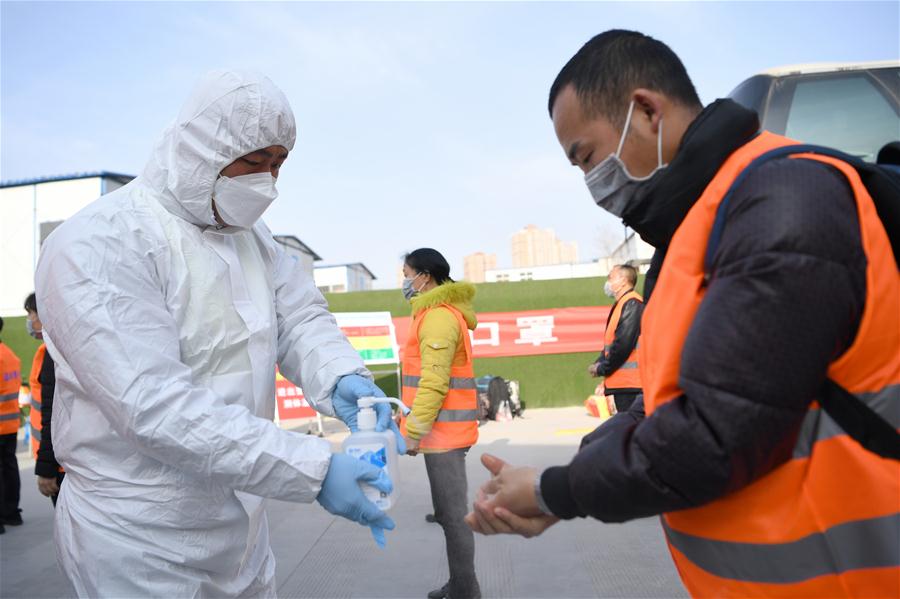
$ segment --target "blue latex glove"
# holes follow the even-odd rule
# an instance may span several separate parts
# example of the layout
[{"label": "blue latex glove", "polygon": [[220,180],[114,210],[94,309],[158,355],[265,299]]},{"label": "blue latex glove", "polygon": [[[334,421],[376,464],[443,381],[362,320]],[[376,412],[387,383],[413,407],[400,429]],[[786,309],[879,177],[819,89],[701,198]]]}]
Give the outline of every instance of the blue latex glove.
[{"label": "blue latex glove", "polygon": [[393,520],[366,498],[358,483],[363,482],[371,485],[386,493],[392,492],[393,486],[389,477],[384,470],[362,460],[343,454],[333,454],[321,490],[316,499],[328,512],[370,527],[374,538],[379,547],[385,547],[385,530],[392,530],[396,527]]},{"label": "blue latex glove", "polygon": [[[362,376],[353,374],[346,375],[339,379],[332,396],[332,404],[337,417],[345,423],[353,433],[358,431],[357,420],[358,408],[357,402],[360,397],[385,397],[384,392],[372,381]],[[392,412],[390,404],[380,403],[374,406],[376,413],[376,432],[380,432],[390,429],[395,435],[398,454],[403,455],[407,452],[405,441],[392,417]]]}]

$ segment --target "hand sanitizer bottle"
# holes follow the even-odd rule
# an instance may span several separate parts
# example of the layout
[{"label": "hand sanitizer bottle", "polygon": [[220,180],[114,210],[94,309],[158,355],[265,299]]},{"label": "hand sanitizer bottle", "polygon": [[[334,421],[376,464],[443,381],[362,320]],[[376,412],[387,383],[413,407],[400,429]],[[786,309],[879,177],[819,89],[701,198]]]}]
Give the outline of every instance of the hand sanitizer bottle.
[{"label": "hand sanitizer bottle", "polygon": [[342,451],[346,454],[384,469],[393,483],[393,493],[387,494],[368,484],[360,483],[365,496],[384,512],[389,509],[397,502],[400,487],[396,438],[392,431],[376,432],[376,413],[373,407],[375,403],[395,403],[406,415],[410,410],[397,399],[382,397],[361,397],[357,403],[359,409],[357,421],[358,431],[351,434],[342,444]]}]

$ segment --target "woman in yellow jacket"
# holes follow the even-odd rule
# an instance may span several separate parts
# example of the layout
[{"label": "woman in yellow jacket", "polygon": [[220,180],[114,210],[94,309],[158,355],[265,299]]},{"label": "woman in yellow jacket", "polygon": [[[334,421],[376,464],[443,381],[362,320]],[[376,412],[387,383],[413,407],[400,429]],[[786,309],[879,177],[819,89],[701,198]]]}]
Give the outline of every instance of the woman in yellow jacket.
[{"label": "woman in yellow jacket", "polygon": [[412,303],[412,320],[403,359],[403,401],[412,411],[401,423],[409,454],[423,453],[430,485],[435,518],[444,530],[450,575],[449,581],[441,588],[428,593],[429,599],[468,599],[481,597],[474,566],[474,536],[464,520],[468,505],[465,455],[478,438],[477,403],[469,330],[475,328],[477,323],[472,304],[476,289],[469,283],[453,281],[449,275],[449,264],[438,251],[428,248],[422,248],[405,255],[403,295]]}]

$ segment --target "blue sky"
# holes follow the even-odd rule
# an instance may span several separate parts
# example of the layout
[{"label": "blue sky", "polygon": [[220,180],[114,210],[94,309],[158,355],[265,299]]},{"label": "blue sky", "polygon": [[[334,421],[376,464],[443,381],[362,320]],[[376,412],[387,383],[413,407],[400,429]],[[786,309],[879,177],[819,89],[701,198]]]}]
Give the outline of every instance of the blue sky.
[{"label": "blue sky", "polygon": [[298,142],[279,178],[280,197],[264,217],[274,232],[299,236],[329,263],[363,261],[377,274],[379,287],[393,287],[402,253],[426,245],[446,253],[455,276],[462,276],[462,256],[475,251],[497,252],[500,266],[510,266],[510,234],[528,223],[554,228],[561,239],[579,242],[581,260],[596,258],[621,238],[621,225],[592,204],[580,173],[567,163],[557,143],[546,111],[547,89],[563,64],[590,36],[610,28],[638,29],[666,42],[682,57],[704,103],[725,95],[744,78],[768,67],[807,62],[875,60],[900,57],[900,3],[894,2],[363,3],[161,2],[44,3],[3,1],[0,7],[0,177],[4,180],[94,170],[139,174],[159,133],[174,116],[195,80],[209,68],[255,68],[268,74],[289,96],[298,122]]}]

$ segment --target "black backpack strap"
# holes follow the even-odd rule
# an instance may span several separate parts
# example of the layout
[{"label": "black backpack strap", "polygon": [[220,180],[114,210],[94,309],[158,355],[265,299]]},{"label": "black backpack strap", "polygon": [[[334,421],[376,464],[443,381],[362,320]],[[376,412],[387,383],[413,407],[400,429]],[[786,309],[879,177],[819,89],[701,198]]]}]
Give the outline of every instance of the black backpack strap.
[{"label": "black backpack strap", "polygon": [[[900,423],[890,423],[876,413],[857,397],[829,378],[823,386],[820,403],[825,412],[852,438],[868,450],[882,457],[900,460],[900,434],[895,427]],[[777,148],[761,155],[752,161],[736,178],[719,204],[709,239],[704,262],[705,282],[710,281],[713,260],[721,239],[725,225],[727,210],[734,192],[754,169],[766,162],[792,155],[810,153],[836,158],[856,168],[867,184],[865,173],[877,167],[868,164],[856,157],[830,148],[808,144],[798,144]],[[876,205],[884,222],[893,222],[895,215],[891,214],[889,220],[883,210],[897,210],[900,205],[900,195],[895,203],[886,202],[881,206]],[[890,191],[893,196],[895,181],[883,176],[878,183],[891,186]],[[896,259],[900,260],[900,255],[895,250]],[[900,396],[893,401],[900,402]],[[896,238],[890,238],[893,244]]]},{"label": "black backpack strap", "polygon": [[795,144],[774,149],[760,155],[741,171],[729,188],[719,205],[717,209],[704,260],[704,270],[707,282],[711,276],[713,259],[718,248],[725,225],[727,212],[732,197],[735,191],[757,167],[769,161],[797,154],[812,153],[835,158],[845,162],[856,168],[863,166],[862,160],[831,148],[809,144]]},{"label": "black backpack strap", "polygon": [[[828,415],[851,437],[866,449],[882,457],[900,461],[900,435],[895,428],[898,423],[891,423],[880,416],[856,396],[829,378],[824,384],[819,402]],[[895,415],[900,412],[900,387],[895,387],[897,397],[888,398],[888,402],[894,402],[891,406]]]}]

